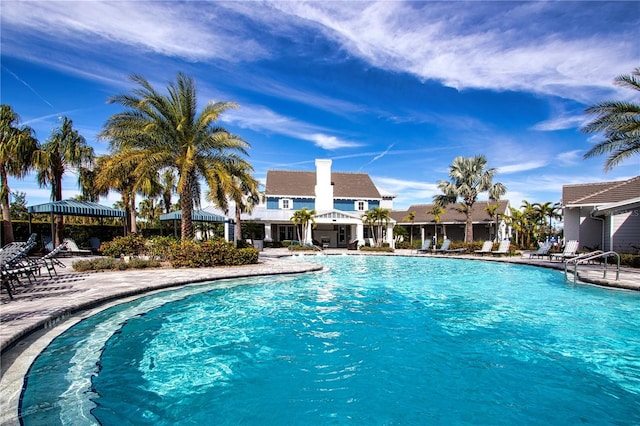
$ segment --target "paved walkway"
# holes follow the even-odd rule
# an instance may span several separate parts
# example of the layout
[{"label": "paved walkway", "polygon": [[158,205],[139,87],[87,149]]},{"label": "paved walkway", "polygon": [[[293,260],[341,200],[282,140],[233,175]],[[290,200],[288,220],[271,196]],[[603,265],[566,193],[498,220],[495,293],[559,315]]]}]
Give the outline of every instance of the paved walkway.
[{"label": "paved walkway", "polygon": [[[226,267],[191,269],[163,269],[76,273],[70,266],[77,258],[61,259],[68,267],[58,269],[58,276],[51,279],[42,276],[32,285],[19,286],[12,301],[4,290],[0,296],[0,365],[2,373],[0,384],[0,425],[17,424],[17,405],[24,376],[33,359],[60,330],[52,328],[71,316],[79,314],[89,315],[93,309],[100,309],[105,303],[149,292],[193,283],[232,278],[279,274],[303,273],[321,270],[319,264],[304,261],[309,256],[301,256],[299,263],[278,258],[292,254],[285,249],[267,249],[261,255],[259,264],[239,267]],[[640,290],[640,269],[622,268],[619,280],[615,280],[615,267],[608,270],[606,279],[602,278],[602,265],[581,265],[578,276],[581,281],[601,285],[627,289]],[[537,259],[529,259],[527,255],[515,257],[503,257],[459,255],[444,256],[486,261],[506,262],[532,265],[564,270],[564,263]],[[397,250],[386,255],[403,256],[436,257],[429,254],[417,254],[409,250]],[[329,248],[325,253],[329,255],[362,255],[366,253]],[[50,338],[36,344],[41,337],[49,334]]]}]

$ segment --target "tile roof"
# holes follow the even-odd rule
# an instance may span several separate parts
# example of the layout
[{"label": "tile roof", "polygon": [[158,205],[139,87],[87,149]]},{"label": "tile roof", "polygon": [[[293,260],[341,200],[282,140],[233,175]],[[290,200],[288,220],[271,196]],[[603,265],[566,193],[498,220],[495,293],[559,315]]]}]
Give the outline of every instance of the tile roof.
[{"label": "tile roof", "polygon": [[604,182],[587,184],[571,185],[563,185],[562,200],[563,205],[596,205],[619,202],[629,199],[640,197],[640,175],[628,180],[622,181]]},{"label": "tile roof", "polygon": [[[290,171],[268,170],[266,180],[266,196],[315,197],[316,171]],[[334,188],[334,198],[361,199],[382,199],[381,195],[368,174],[360,173],[332,172],[331,177]]]},{"label": "tile roof", "polygon": [[[399,223],[407,224],[411,222],[405,218],[409,213],[414,212],[415,216],[414,223],[434,223],[434,216],[427,212],[431,210],[434,204],[420,204],[411,206],[406,211],[395,211],[391,212],[390,216]],[[440,217],[440,223],[465,223],[465,214],[456,210],[460,206],[456,203],[447,205],[444,212]],[[488,204],[484,201],[479,201],[474,204],[472,214],[472,221],[476,223],[481,222],[489,222],[491,221],[485,208]],[[499,200],[500,207],[498,209],[498,214],[504,214],[509,203],[509,200]]]}]

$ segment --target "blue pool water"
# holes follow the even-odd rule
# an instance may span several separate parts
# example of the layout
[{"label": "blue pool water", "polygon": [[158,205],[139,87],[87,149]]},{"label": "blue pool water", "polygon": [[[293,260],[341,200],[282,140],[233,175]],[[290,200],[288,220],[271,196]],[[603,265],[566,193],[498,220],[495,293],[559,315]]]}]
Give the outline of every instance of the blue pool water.
[{"label": "blue pool water", "polygon": [[25,425],[86,424],[119,425],[303,425],[326,424],[378,425],[469,424],[640,424],[640,294],[565,283],[561,272],[523,266],[448,259],[356,256],[314,257],[329,269],[317,274],[249,279],[195,286],[150,296],[106,310],[74,326],[54,340],[32,365],[24,390],[21,411]]}]

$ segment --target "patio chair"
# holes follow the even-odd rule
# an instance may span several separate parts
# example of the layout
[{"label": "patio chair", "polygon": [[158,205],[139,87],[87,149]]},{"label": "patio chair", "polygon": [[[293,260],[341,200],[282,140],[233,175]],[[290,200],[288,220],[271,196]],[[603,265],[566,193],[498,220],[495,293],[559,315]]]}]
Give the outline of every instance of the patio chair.
[{"label": "patio chair", "polygon": [[577,256],[578,240],[570,240],[566,242],[566,243],[562,253],[550,254],[550,260],[559,259],[557,260],[563,261]]},{"label": "patio chair", "polygon": [[416,252],[417,253],[426,253],[431,251],[431,243],[432,243],[431,239],[426,239],[422,244],[421,248],[417,249]]},{"label": "patio chair", "polygon": [[91,237],[89,240],[90,247],[93,254],[98,254],[100,249],[101,243],[100,239],[97,237]]},{"label": "patio chair", "polygon": [[507,255],[509,253],[510,245],[510,240],[504,240],[502,241],[501,241],[499,246],[497,250],[491,252],[492,255],[497,256]]},{"label": "patio chair", "polygon": [[474,254],[484,256],[484,254],[489,254],[492,252],[493,242],[488,240],[484,242],[482,247],[480,250],[476,250],[475,249]]},{"label": "patio chair", "polygon": [[529,258],[531,258],[535,256],[538,257],[542,257],[547,256],[549,255],[549,251],[552,245],[553,244],[549,241],[548,241],[541,244],[537,251],[529,253]]},{"label": "patio chair", "polygon": [[91,255],[92,251],[90,250],[80,249],[77,245],[74,240],[69,238],[65,238],[62,242],[66,243],[65,246],[66,248],[61,251],[64,253],[66,253],[70,255],[77,255],[82,256]]},{"label": "patio chair", "polygon": [[451,242],[449,239],[445,239],[443,242],[443,243],[440,248],[434,248],[433,252],[439,253],[448,251],[450,246]]},{"label": "patio chair", "polygon": [[353,240],[347,244],[347,249],[350,250],[357,250],[358,248],[358,241],[359,240],[355,239]]},{"label": "patio chair", "polygon": [[55,268],[57,266],[64,268],[67,267],[63,263],[56,258],[66,247],[67,242],[63,241],[64,242],[59,245],[53,250],[45,255],[41,257],[33,257],[28,259],[32,264],[40,269],[43,267],[46,268],[50,278],[53,278],[52,271],[57,277],[57,272]]}]

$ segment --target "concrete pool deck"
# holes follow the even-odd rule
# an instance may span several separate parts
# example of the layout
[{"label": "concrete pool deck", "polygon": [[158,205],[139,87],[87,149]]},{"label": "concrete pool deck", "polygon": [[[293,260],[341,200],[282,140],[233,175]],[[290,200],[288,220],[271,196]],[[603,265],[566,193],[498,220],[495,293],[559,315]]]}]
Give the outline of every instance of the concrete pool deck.
[{"label": "concrete pool deck", "polygon": [[[279,258],[292,255],[285,249],[266,249],[261,255],[259,264],[239,267],[226,267],[191,269],[173,269],[169,268],[107,272],[74,272],[70,265],[80,258],[62,258],[67,268],[58,268],[58,276],[50,279],[46,274],[33,283],[19,286],[12,301],[3,290],[0,299],[0,364],[2,375],[0,382],[0,425],[18,424],[17,408],[24,377],[35,356],[58,334],[75,323],[66,319],[74,317],[76,322],[104,308],[110,303],[115,304],[151,292],[198,282],[267,275],[304,273],[322,270],[318,264],[311,262],[313,253],[307,252],[296,262]],[[604,286],[634,290],[640,290],[640,269],[621,268],[619,281],[615,281],[615,268],[609,268],[606,280],[602,278],[602,267],[598,265],[581,265],[578,276],[581,281]],[[564,270],[564,263],[537,259],[529,259],[528,255],[508,257],[417,254],[408,250],[397,250],[384,255],[428,257],[451,257],[485,261],[508,262]],[[378,253],[328,249],[326,255],[380,255]],[[569,279],[574,280],[571,272]]]}]

